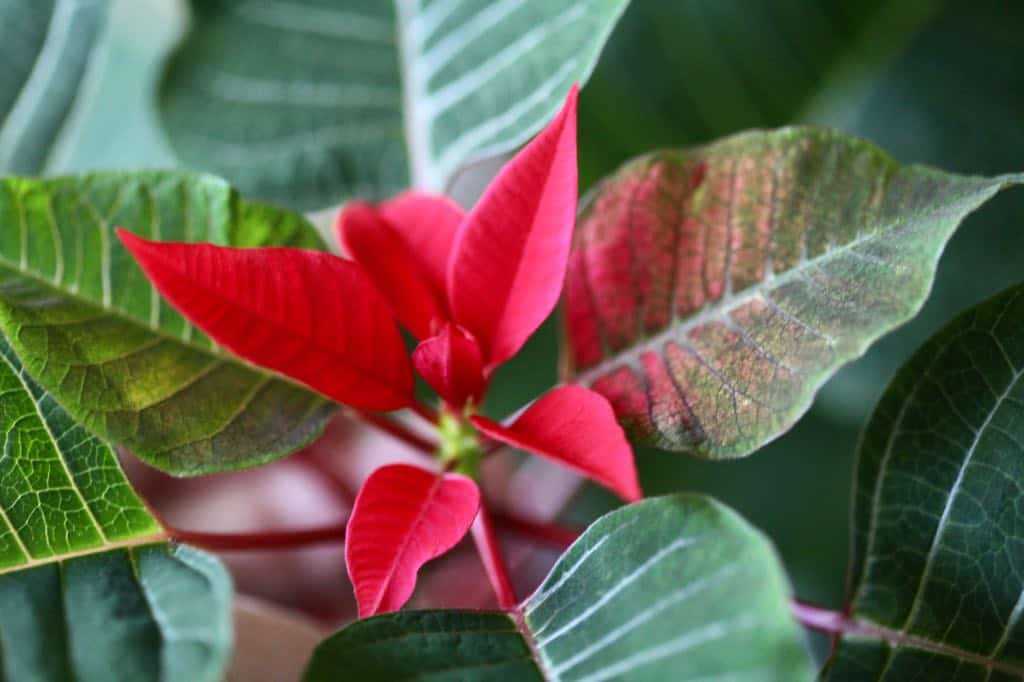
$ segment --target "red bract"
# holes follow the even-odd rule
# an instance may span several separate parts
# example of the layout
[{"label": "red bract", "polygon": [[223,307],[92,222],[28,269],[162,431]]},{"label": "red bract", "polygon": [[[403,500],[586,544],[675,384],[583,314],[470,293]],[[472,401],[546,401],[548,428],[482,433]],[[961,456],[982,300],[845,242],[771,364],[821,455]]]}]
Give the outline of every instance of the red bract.
[{"label": "red bract", "polygon": [[[432,411],[418,405],[412,395],[410,364],[393,321],[397,320],[421,341],[413,354],[413,366],[442,399],[442,422],[439,456],[442,472],[404,465],[380,468],[365,483],[349,520],[346,558],[362,616],[398,609],[411,596],[418,567],[453,546],[468,530],[479,507],[479,491],[471,478],[446,473],[451,467],[474,475],[483,450],[479,435],[541,455],[568,466],[632,501],[641,497],[630,448],[606,398],[578,386],[555,388],[505,426],[476,413],[495,369],[514,355],[553,309],[562,291],[575,217],[577,195],[575,86],[555,120],[505,166],[468,216],[443,197],[409,192],[381,205],[350,203],[338,218],[338,235],[352,261],[325,254],[291,249],[231,249],[202,244],[158,244],[121,231],[122,240],[154,284],[180,312],[224,346],[254,362],[287,375],[343,403],[363,409],[387,410],[410,406],[429,417]],[[492,546],[483,551],[486,564],[493,569],[497,554]]]},{"label": "red bract", "polygon": [[487,366],[492,368],[514,356],[557,303],[564,282],[577,204],[576,119],[576,92],[574,88],[561,112],[547,128],[502,169],[458,231],[447,268],[448,299],[455,321],[475,336],[483,352]]},{"label": "red bract", "polygon": [[445,324],[439,334],[420,343],[413,353],[413,363],[419,373],[447,404],[454,406],[463,406],[468,401],[479,402],[485,383],[481,351],[477,343],[458,326],[449,322]]},{"label": "red bract", "polygon": [[[118,228],[118,236],[157,289],[192,322],[220,344],[249,361],[297,379],[336,401],[361,409],[391,410],[409,406],[412,396],[412,374],[404,344],[382,298],[360,267],[326,253],[287,248],[236,249],[203,244],[151,242]],[[324,315],[323,312],[343,307],[343,315]]]},{"label": "red bract", "polygon": [[354,584],[360,617],[399,609],[412,594],[418,569],[426,562],[448,551],[463,537],[477,513],[480,500],[479,490],[471,479],[457,474],[433,473],[414,466],[398,464],[379,467],[365,482],[357,498],[347,526],[345,554],[350,578]]},{"label": "red bract", "polygon": [[507,427],[477,415],[470,417],[471,422],[482,432],[498,441],[563,463],[611,489],[626,500],[634,501],[642,496],[637,479],[630,446],[615,418],[608,401],[595,392],[576,386],[564,386],[552,390],[541,397]]}]

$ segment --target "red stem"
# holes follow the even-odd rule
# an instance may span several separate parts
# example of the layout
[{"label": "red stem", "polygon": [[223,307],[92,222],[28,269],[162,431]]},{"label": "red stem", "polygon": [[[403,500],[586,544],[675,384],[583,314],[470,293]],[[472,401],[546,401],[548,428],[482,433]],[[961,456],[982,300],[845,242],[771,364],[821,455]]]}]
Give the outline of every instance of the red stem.
[{"label": "red stem", "polygon": [[507,513],[495,512],[493,516],[494,524],[500,528],[517,533],[531,539],[563,549],[571,545],[580,535],[583,531],[553,523],[544,523],[521,518]]},{"label": "red stem", "polygon": [[843,613],[812,605],[792,599],[791,606],[791,611],[794,617],[807,628],[824,632],[835,634],[844,632],[853,625]]},{"label": "red stem", "polygon": [[354,414],[367,423],[402,441],[421,452],[432,456],[438,449],[438,444],[413,432],[400,423],[388,417],[375,413],[357,410]]},{"label": "red stem", "polygon": [[414,400],[410,408],[415,413],[428,423],[435,426],[439,423],[439,414],[435,409],[418,400]]},{"label": "red stem", "polygon": [[480,434],[484,443],[483,452],[484,456],[489,456],[497,453],[509,446],[506,444],[496,440],[487,437]]},{"label": "red stem", "polygon": [[517,601],[488,512],[485,506],[481,505],[480,510],[472,526],[471,532],[486,573],[498,600],[499,606],[505,610],[511,610],[516,607]]},{"label": "red stem", "polygon": [[164,524],[166,532],[172,540],[197,546],[204,549],[215,551],[239,551],[289,549],[319,544],[344,542],[345,524],[340,524],[296,530],[264,531],[232,533],[220,533],[186,530],[177,528]]},{"label": "red stem", "polygon": [[960,659],[1004,673],[1015,678],[1024,675],[1024,668],[1016,664],[996,660],[992,657],[963,649],[941,642],[935,641],[902,631],[894,630],[880,625],[859,621],[844,613],[793,600],[791,604],[791,611],[795,619],[808,628],[838,635],[848,634],[870,639],[883,641],[896,646],[907,646],[929,652]]}]

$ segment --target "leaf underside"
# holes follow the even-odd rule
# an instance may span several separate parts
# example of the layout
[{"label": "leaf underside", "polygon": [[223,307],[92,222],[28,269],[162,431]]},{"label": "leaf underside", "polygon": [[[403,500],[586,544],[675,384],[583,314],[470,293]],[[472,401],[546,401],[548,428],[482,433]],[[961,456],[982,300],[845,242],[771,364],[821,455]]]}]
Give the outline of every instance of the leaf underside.
[{"label": "leaf underside", "polygon": [[395,680],[429,676],[432,680],[675,680],[734,677],[753,680],[792,682],[811,679],[810,665],[797,627],[788,614],[788,585],[769,542],[732,512],[705,498],[687,495],[651,499],[618,510],[597,521],[563,556],[538,590],[516,614],[429,611],[389,614],[360,621],[319,645],[306,676],[306,682],[333,680],[342,675],[368,680]]},{"label": "leaf underside", "polygon": [[790,427],[811,404],[815,392],[841,365],[861,355],[874,340],[914,315],[928,294],[943,246],[962,219],[1004,186],[1021,182],[1021,176],[986,178],[959,176],[917,166],[901,166],[870,143],[837,132],[804,127],[742,134],[694,150],[660,152],[631,162],[598,187],[582,210],[567,279],[565,364],[572,378],[606,395],[632,437],[658,446],[716,459],[744,456]]},{"label": "leaf underside", "polygon": [[343,4],[304,0],[286,4],[233,1],[193,2],[193,28],[168,65],[161,93],[162,116],[172,143],[185,162],[223,174],[248,193],[305,209],[324,208],[353,196],[382,198],[410,186],[440,190],[465,161],[511,150],[533,135],[555,112],[572,83],[586,79],[627,0],[468,1],[423,3],[413,0],[347,2]]},{"label": "leaf underside", "polygon": [[0,680],[14,682],[30,680],[96,682],[152,680],[220,680],[230,646],[230,580],[218,561],[191,548],[157,544],[165,534],[129,485],[111,448],[81,427],[26,374],[9,346],[0,338],[0,423],[3,440],[0,458]]},{"label": "leaf underside", "polygon": [[179,172],[94,173],[42,181],[12,178],[0,181],[0,327],[30,374],[76,419],[96,434],[128,448],[153,465],[181,476],[253,466],[291,453],[316,436],[334,409],[333,404],[304,388],[246,364],[216,347],[157,294],[112,231],[122,225],[141,235],[169,241],[203,241],[236,246],[283,245],[322,248],[314,229],[297,214],[242,201],[234,190],[216,178]]},{"label": "leaf underside", "polygon": [[4,682],[42,681],[115,682],[220,682],[229,658],[232,626],[230,618],[231,584],[227,573],[215,558],[188,547],[159,544],[95,553],[0,576],[0,679]]},{"label": "leaf underside", "polygon": [[0,2],[0,42],[4,47],[4,67],[0,72],[0,174],[38,174],[43,171],[73,110],[106,18],[108,0],[34,0],[30,2]]},{"label": "leaf underside", "polygon": [[1024,399],[1024,289],[1018,286],[966,312],[922,347],[898,374],[869,421],[860,449],[855,491],[850,605],[852,617],[884,636],[854,635],[843,638],[824,678],[830,682],[913,679],[1002,682],[1024,678]]}]

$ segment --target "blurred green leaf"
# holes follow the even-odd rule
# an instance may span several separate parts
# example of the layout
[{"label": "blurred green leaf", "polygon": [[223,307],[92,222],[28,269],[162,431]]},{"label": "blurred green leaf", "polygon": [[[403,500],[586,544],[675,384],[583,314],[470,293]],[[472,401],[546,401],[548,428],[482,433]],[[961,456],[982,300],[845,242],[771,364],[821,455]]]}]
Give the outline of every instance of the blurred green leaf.
[{"label": "blurred green leaf", "polygon": [[868,425],[860,449],[854,503],[854,535],[849,613],[857,627],[843,638],[825,679],[837,681],[874,679],[1009,680],[1024,677],[1024,494],[1024,381],[1024,287],[1018,286],[963,314],[917,352],[888,389]]},{"label": "blurred green leaf", "polygon": [[892,60],[923,26],[941,4],[941,0],[857,0],[843,3],[809,2],[805,0],[682,0],[674,2],[637,2],[628,9],[612,37],[591,82],[581,97],[580,138],[581,181],[588,186],[628,159],[656,148],[696,144],[749,128],[776,127],[804,119],[802,113],[829,93],[857,86],[865,76]]},{"label": "blurred green leaf", "polygon": [[40,174],[47,166],[48,160],[72,113],[93,59],[97,40],[103,29],[109,0],[7,0],[0,4],[0,49],[4,67],[0,72],[0,174]]},{"label": "blurred green leaf", "polygon": [[1024,182],[1024,175],[984,178],[953,175],[918,166],[900,166],[874,145],[841,133],[810,128],[791,128],[769,133],[746,133],[691,150],[657,152],[630,163],[599,185],[582,208],[566,282],[566,363],[571,377],[607,396],[630,435],[646,443],[716,459],[745,456],[790,427],[809,408],[816,390],[843,364],[861,355],[870,343],[914,315],[928,294],[939,254],[962,219],[1003,187]]},{"label": "blurred green leaf", "polygon": [[170,241],[207,241],[228,246],[286,245],[316,248],[323,246],[314,229],[298,214],[244,201],[223,180],[179,172],[93,173],[42,181],[12,178],[0,182],[0,327],[30,373],[77,420],[106,439],[128,448],[154,466],[181,475],[236,469],[265,462],[290,454],[317,436],[334,408],[333,403],[295,384],[244,363],[220,349],[162,300],[111,230],[121,225],[143,236]]},{"label": "blurred green leaf", "polygon": [[0,458],[0,680],[8,682],[77,680],[81,682],[160,680],[216,681],[221,678],[230,646],[230,579],[214,558],[185,547],[156,544],[167,536],[131,488],[110,448],[71,419],[52,398],[28,377],[10,347],[0,337],[0,423],[4,441]]},{"label": "blurred green leaf", "polygon": [[759,681],[798,682],[812,677],[799,629],[789,614],[787,581],[767,540],[732,511],[705,497],[681,495],[647,500],[615,511],[595,523],[560,559],[542,585],[514,615],[439,611],[388,614],[360,621],[319,645],[305,679],[314,682],[348,676],[368,680],[391,680],[428,675],[435,680],[676,680],[746,675]]},{"label": "blurred green leaf", "polygon": [[13,572],[0,572],[0,680],[7,682],[185,682],[218,682],[223,679],[231,648],[231,584],[227,573],[215,558],[188,547],[162,544],[98,552]]},{"label": "blurred green leaf", "polygon": [[519,0],[452,2],[302,0],[290,3],[262,3],[243,0],[193,2],[193,28],[170,62],[162,88],[163,118],[172,143],[185,162],[223,174],[250,194],[309,210],[334,205],[353,195],[381,198],[409,186],[440,191],[464,163],[511,150],[526,140],[555,113],[573,81],[585,81],[627,0]]}]

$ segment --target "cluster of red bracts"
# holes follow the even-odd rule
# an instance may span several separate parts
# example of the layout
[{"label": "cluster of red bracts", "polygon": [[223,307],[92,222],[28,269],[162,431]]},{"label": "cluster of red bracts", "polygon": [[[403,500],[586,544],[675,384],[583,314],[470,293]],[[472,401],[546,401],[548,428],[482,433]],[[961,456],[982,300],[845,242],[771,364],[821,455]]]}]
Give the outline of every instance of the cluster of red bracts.
[{"label": "cluster of red bracts", "polygon": [[[379,205],[349,203],[338,219],[339,238],[351,261],[330,254],[287,248],[236,249],[200,244],[150,242],[123,230],[119,237],[157,289],[190,321],[227,349],[260,366],[280,372],[341,403],[362,410],[394,410],[414,406],[412,366],[443,400],[443,413],[471,432],[468,424],[495,441],[536,453],[571,467],[631,501],[640,497],[631,449],[606,399],[581,386],[559,386],[537,400],[506,426],[476,414],[495,368],[515,355],[557,304],[565,276],[577,204],[576,87],[555,119],[502,169],[469,215],[444,197],[410,192]],[[401,464],[381,466],[366,480],[355,503],[346,532],[346,560],[362,616],[396,610],[411,596],[419,567],[452,548],[467,532],[480,510],[480,491],[472,478],[451,471],[457,461],[433,470]],[[411,363],[395,320],[419,340]]]}]

